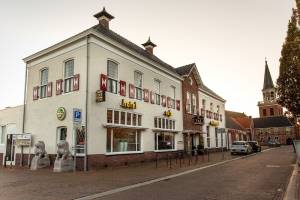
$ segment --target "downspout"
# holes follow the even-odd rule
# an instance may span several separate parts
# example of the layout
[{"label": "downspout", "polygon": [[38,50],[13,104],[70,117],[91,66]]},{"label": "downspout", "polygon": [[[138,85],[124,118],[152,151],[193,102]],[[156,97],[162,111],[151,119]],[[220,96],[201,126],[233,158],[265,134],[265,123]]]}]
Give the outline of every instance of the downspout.
[{"label": "downspout", "polygon": [[[24,92],[23,106],[23,110],[22,125],[22,133],[26,132],[25,131],[25,124],[26,108],[26,102],[27,86],[27,75],[28,71],[27,68],[27,64],[26,62],[25,77]],[[21,148],[20,166],[23,166],[23,145]]]},{"label": "downspout", "polygon": [[84,166],[84,171],[87,171],[87,147],[88,136],[87,138],[88,132],[88,98],[89,92],[88,94],[89,82],[89,37],[91,36],[87,35],[86,40],[86,47],[87,45],[86,54],[86,63],[87,67],[86,74],[86,91],[85,114],[85,124],[86,122],[85,131],[85,149]]}]

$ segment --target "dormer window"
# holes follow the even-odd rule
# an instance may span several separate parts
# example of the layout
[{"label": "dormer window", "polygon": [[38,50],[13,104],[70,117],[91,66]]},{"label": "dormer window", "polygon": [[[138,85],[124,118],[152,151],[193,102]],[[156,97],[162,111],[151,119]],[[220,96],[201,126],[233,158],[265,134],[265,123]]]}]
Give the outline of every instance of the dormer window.
[{"label": "dormer window", "polygon": [[47,92],[48,76],[48,68],[44,68],[46,69],[42,69],[40,73],[41,74],[40,77],[40,98],[46,98],[47,96]]}]

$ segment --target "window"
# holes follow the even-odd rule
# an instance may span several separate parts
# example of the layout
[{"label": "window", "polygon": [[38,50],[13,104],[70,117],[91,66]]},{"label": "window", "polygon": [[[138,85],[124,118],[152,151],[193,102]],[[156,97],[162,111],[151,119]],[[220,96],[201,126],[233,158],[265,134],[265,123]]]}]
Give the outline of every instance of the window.
[{"label": "window", "polygon": [[220,111],[220,107],[221,106],[217,105],[217,113],[221,112]]},{"label": "window", "polygon": [[142,73],[137,71],[135,71],[134,74],[135,91],[136,93],[135,95],[136,99],[142,100]]},{"label": "window", "polygon": [[272,108],[270,108],[270,116],[273,116],[274,114],[274,109]]},{"label": "window", "polygon": [[141,132],[138,130],[128,129],[118,128],[114,129],[112,128],[108,128],[107,131],[107,151],[108,153],[115,152],[136,152],[141,151]]},{"label": "window", "polygon": [[160,81],[156,79],[154,81],[154,89],[155,97],[155,101],[157,105],[160,105]]},{"label": "window", "polygon": [[193,80],[190,76],[189,78],[189,83],[192,87],[193,81]]},{"label": "window", "polygon": [[6,126],[0,126],[0,144],[5,144],[5,138]]},{"label": "window", "polygon": [[210,135],[209,126],[206,126],[207,140],[207,147],[210,148]]},{"label": "window", "polygon": [[74,60],[70,60],[65,62],[64,73],[64,92],[67,93],[72,91],[73,87],[73,83],[74,69]]},{"label": "window", "polygon": [[66,141],[67,135],[67,127],[58,127],[57,130],[57,143],[60,141]]},{"label": "window", "polygon": [[186,103],[186,109],[187,113],[191,113],[192,107],[192,102],[191,93],[187,92]]},{"label": "window", "polygon": [[196,107],[196,97],[193,93],[192,96],[192,108],[191,112],[194,114],[198,113],[197,112]]},{"label": "window", "polygon": [[171,96],[171,108],[175,109],[175,105],[176,93],[176,87],[175,86],[171,86],[172,95]]},{"label": "window", "polygon": [[204,99],[202,99],[202,107],[205,111],[206,105],[206,100]]},{"label": "window", "polygon": [[107,74],[108,78],[107,87],[107,91],[113,93],[117,94],[117,90],[118,74],[118,64],[112,61],[108,60],[107,65]]},{"label": "window", "polygon": [[263,116],[264,116],[268,115],[266,113],[266,109],[263,109]]},{"label": "window", "polygon": [[175,149],[175,135],[174,133],[158,132],[156,133],[155,134],[155,150],[171,150]]},{"label": "window", "polygon": [[116,124],[132,126],[142,126],[142,116],[141,114],[129,112],[116,110],[108,109],[107,112],[107,123],[110,124]]},{"label": "window", "polygon": [[44,69],[42,69],[40,73],[40,98],[46,98],[47,96],[47,92],[48,76],[48,69],[46,68]]},{"label": "window", "polygon": [[154,119],[154,127],[156,128],[170,130],[175,130],[175,120],[170,119],[166,118],[156,117]]},{"label": "window", "polygon": [[210,103],[210,111],[213,111],[213,103]]},{"label": "window", "polygon": [[218,128],[215,128],[215,137],[216,147],[218,147]]}]

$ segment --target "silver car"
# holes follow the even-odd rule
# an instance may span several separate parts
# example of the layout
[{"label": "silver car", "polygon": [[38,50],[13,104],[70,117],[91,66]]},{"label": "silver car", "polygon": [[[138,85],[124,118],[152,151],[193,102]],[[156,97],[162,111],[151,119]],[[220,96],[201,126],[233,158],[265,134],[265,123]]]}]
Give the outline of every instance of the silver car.
[{"label": "silver car", "polygon": [[246,141],[234,141],[231,146],[231,154],[250,154],[252,152],[252,148],[250,144]]}]

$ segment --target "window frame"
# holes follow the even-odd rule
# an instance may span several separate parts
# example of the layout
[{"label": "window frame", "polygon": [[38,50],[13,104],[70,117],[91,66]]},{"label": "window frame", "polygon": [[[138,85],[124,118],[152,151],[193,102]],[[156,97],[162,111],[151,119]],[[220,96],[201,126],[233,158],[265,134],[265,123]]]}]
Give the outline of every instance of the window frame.
[{"label": "window frame", "polygon": [[[65,93],[69,93],[73,91],[73,84],[75,72],[75,59],[73,58],[71,58],[64,61],[63,75],[64,73],[63,80],[64,85],[63,89],[64,88],[63,92]],[[71,76],[66,76],[66,63],[73,61],[73,75]],[[69,87],[67,91],[66,87],[67,89],[67,82],[69,83]]]},{"label": "window frame", "polygon": [[[167,132],[162,131],[158,132],[155,132],[154,137],[154,143],[155,147],[154,148],[155,151],[172,151],[176,150],[175,143],[175,138],[176,134],[171,132]],[[168,149],[159,149],[158,140],[159,134],[162,134],[165,139],[166,134],[167,135],[171,135],[172,137],[172,145],[171,143],[172,148]]]},{"label": "window frame", "polygon": [[[135,94],[135,99],[142,100],[143,98],[143,81],[144,83],[143,77],[143,73],[137,70],[135,70],[134,73],[134,78]],[[136,74],[139,74],[141,77],[141,85],[139,86],[136,85]],[[138,92],[140,92],[140,97],[138,96]]]},{"label": "window frame", "polygon": [[[49,78],[49,68],[47,67],[43,68],[40,71],[40,92],[39,90],[40,99],[47,98],[47,86],[49,82],[48,80]],[[46,82],[45,83],[41,82],[43,81],[43,73],[44,71],[48,71],[47,72]]]},{"label": "window frame", "polygon": [[[119,74],[119,63],[113,60],[109,59],[107,61],[107,67],[106,65],[107,73],[107,92],[114,94],[118,94],[118,90]],[[109,74],[109,64],[110,62],[116,64],[117,70],[116,80],[115,77],[110,77]],[[110,86],[113,82],[115,84],[115,88],[114,85]],[[110,91],[111,90],[113,91]]]},{"label": "window frame", "polygon": [[161,94],[161,81],[158,79],[154,79],[154,87],[155,86],[157,85],[155,83],[158,83],[158,91],[154,91],[155,100],[155,104],[158,105],[162,104],[161,103],[161,97],[160,92]]}]

